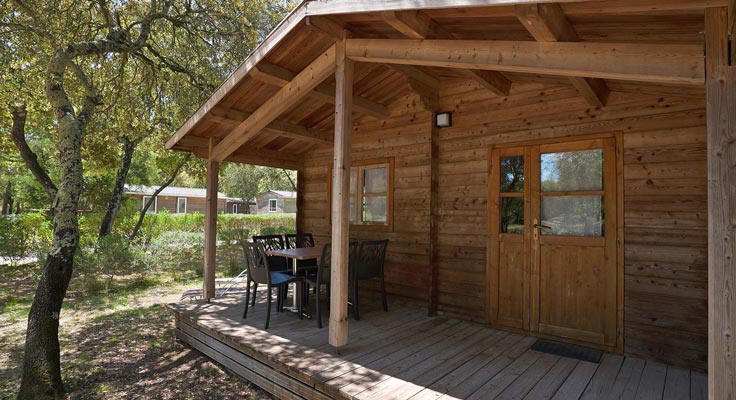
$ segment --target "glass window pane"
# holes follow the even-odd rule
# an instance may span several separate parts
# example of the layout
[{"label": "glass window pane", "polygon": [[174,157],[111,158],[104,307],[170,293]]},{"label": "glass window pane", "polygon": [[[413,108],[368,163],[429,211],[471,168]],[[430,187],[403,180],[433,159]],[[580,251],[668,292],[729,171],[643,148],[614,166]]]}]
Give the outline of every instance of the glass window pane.
[{"label": "glass window pane", "polygon": [[604,202],[602,196],[546,196],[541,198],[541,210],[542,224],[552,229],[541,229],[542,235],[577,236],[602,237],[604,229]]},{"label": "glass window pane", "polygon": [[513,156],[509,157],[500,157],[500,192],[523,192],[524,188],[524,156]]},{"label": "glass window pane", "polygon": [[387,196],[376,196],[374,197],[365,197],[363,200],[363,222],[387,222]]},{"label": "glass window pane", "polygon": [[364,194],[381,194],[387,192],[388,178],[388,171],[386,167],[381,167],[377,168],[366,168],[364,171]]},{"label": "glass window pane", "polygon": [[356,190],[357,182],[356,177],[357,179],[357,173],[355,168],[351,168],[350,175],[350,194],[355,194]]},{"label": "glass window pane", "polygon": [[356,220],[355,200],[354,196],[351,196],[349,202],[349,215],[350,213],[349,219],[351,223],[355,222]]},{"label": "glass window pane", "polygon": [[522,234],[524,230],[524,199],[520,197],[504,197],[500,199],[500,233]]},{"label": "glass window pane", "polygon": [[603,190],[603,149],[590,150],[541,154],[541,187],[543,192],[561,191]]}]

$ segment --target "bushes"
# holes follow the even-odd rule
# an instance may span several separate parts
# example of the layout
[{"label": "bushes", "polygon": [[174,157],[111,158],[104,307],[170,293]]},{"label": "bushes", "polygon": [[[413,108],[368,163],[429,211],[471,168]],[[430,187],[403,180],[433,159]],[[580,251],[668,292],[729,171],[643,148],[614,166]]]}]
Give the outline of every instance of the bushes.
[{"label": "bushes", "polygon": [[75,269],[81,289],[88,294],[96,294],[104,290],[108,291],[113,289],[115,276],[130,276],[134,279],[140,280],[145,278],[149,270],[147,256],[140,246],[134,245],[125,237],[115,234],[111,234],[94,242],[92,247],[80,246],[75,257]]},{"label": "bushes", "polygon": [[46,214],[42,213],[28,213],[24,214],[0,217],[0,257],[18,260],[25,257],[32,256],[40,257],[48,252],[52,239],[51,222]]},{"label": "bushes", "polygon": [[204,233],[176,231],[169,231],[163,233],[157,237],[148,244],[148,264],[151,269],[158,272],[166,272],[172,275],[174,279],[181,280],[194,277],[202,277],[203,271],[202,265],[203,255]]}]

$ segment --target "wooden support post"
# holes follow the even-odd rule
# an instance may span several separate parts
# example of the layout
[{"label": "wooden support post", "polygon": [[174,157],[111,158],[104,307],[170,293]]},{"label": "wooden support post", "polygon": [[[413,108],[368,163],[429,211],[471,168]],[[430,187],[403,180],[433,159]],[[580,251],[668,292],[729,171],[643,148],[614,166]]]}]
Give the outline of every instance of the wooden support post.
[{"label": "wooden support post", "polygon": [[708,267],[709,285],[708,289],[709,319],[708,385],[710,399],[736,399],[736,303],[735,292],[736,278],[736,66],[732,58],[730,61],[728,35],[729,25],[728,8],[706,8],[706,77],[708,153]]},{"label": "wooden support post", "polygon": [[297,170],[297,176],[296,189],[297,193],[296,206],[296,229],[298,233],[302,233],[306,231],[304,214],[305,198],[305,191],[304,172],[301,170]]},{"label": "wooden support post", "polygon": [[436,125],[435,120],[436,113],[433,111],[431,125],[430,173],[431,179],[430,204],[430,290],[428,315],[432,316],[436,315],[438,307],[438,298],[439,286],[438,282],[439,268],[438,260],[439,258],[439,197],[439,153],[440,149],[439,138],[439,129]]},{"label": "wooden support post", "polygon": [[336,43],[336,89],[334,155],[332,187],[332,228],[331,281],[329,343],[333,346],[338,348],[346,345],[348,341],[348,317],[347,313],[348,287],[349,233],[349,192],[351,156],[352,107],[354,63],[345,56],[346,40]]},{"label": "wooden support post", "polygon": [[[204,266],[204,282],[203,293],[206,301],[215,297],[216,243],[217,210],[219,163],[208,158],[206,165],[206,198],[205,221]],[[210,154],[215,144],[214,139],[210,139]]]}]

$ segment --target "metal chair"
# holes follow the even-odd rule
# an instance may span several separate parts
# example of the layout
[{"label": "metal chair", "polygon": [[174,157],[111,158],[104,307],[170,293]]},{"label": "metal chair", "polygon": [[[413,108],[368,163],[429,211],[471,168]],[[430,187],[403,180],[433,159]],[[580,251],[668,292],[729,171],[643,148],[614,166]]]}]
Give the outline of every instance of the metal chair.
[{"label": "metal chair", "polygon": [[314,239],[312,233],[298,233],[294,234],[284,234],[284,241],[286,248],[290,249],[295,248],[299,248],[314,247],[315,245]]},{"label": "metal chair", "polygon": [[349,275],[350,279],[350,287],[354,318],[359,321],[359,308],[358,281],[376,278],[380,278],[381,294],[384,311],[388,311],[385,286],[384,269],[385,256],[388,243],[388,239],[379,241],[369,241],[361,242],[353,260],[351,258]]},{"label": "metal chair", "polygon": [[[327,285],[328,300],[329,298],[329,288],[331,276],[331,244],[324,244],[319,262],[317,264],[317,271],[313,274],[309,274],[304,277],[304,283],[307,288],[311,286],[315,288],[316,298],[316,305],[317,323],[319,328],[322,328],[321,309],[321,300],[320,296],[321,292],[321,285]],[[309,290],[303,290],[304,294]]]},{"label": "metal chair", "polygon": [[[253,242],[261,244],[266,251],[286,249],[283,237],[282,235],[262,235],[260,236],[253,236]],[[267,257],[271,271],[280,272],[287,274],[292,274],[291,270],[289,267],[287,258],[276,256],[267,256]],[[287,291],[285,287],[281,293],[279,304],[279,311],[281,311],[281,305],[286,296]],[[258,287],[258,283],[255,283],[255,291]],[[253,299],[252,305],[255,305],[255,296]]]},{"label": "metal chair", "polygon": [[[257,289],[257,284],[266,284],[268,289],[267,297],[267,303],[266,320],[264,329],[268,329],[270,320],[272,296],[272,289],[276,286],[278,293],[292,283],[301,284],[304,277],[300,277],[272,271],[270,267],[268,258],[265,253],[264,246],[260,243],[255,243],[243,242],[243,248],[248,271],[248,283],[246,289],[246,298],[243,318],[246,319],[250,300],[250,281],[254,282]],[[297,304],[299,315],[302,316],[302,304]],[[253,304],[255,304],[256,288],[253,292]]]}]

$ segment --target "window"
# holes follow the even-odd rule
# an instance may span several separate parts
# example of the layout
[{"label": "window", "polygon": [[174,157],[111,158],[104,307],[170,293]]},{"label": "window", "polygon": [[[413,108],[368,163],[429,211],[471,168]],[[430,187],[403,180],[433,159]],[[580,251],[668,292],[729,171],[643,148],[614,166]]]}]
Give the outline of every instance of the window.
[{"label": "window", "polygon": [[[157,198],[154,198],[154,200],[151,205],[146,212],[146,214],[156,214],[157,210]],[[151,200],[151,196],[143,196],[142,204],[142,208],[143,210],[148,202],[150,198]]]},{"label": "window", "polygon": [[269,212],[273,213],[277,212],[277,206],[278,200],[276,199],[269,199]]},{"label": "window", "polygon": [[187,198],[178,197],[177,202],[177,213],[182,214],[186,214],[187,206]]},{"label": "window", "polygon": [[232,214],[237,214],[238,212],[238,206],[237,204],[233,204],[232,207]]},{"label": "window", "polygon": [[[388,230],[392,229],[393,191],[393,158],[388,159],[368,160],[353,163],[350,173],[350,185],[349,216],[351,226],[362,227],[369,229]],[[329,189],[332,183],[332,174],[330,173]],[[332,207],[328,200],[328,207]],[[331,200],[331,195],[327,198]]]}]

